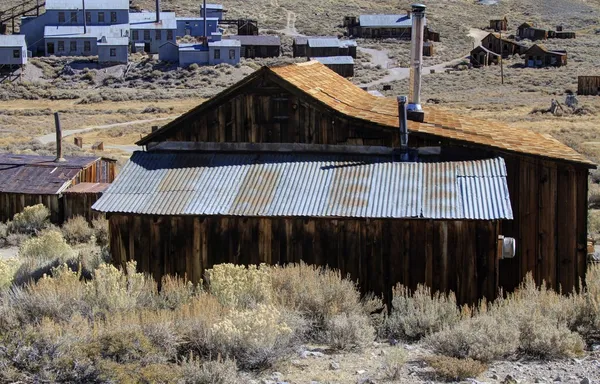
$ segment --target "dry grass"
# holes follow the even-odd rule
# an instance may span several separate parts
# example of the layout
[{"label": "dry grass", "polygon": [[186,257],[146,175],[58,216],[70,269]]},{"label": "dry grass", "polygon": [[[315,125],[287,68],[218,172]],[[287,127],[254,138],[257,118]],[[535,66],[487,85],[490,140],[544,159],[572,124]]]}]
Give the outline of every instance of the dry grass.
[{"label": "dry grass", "polygon": [[425,361],[433,368],[436,376],[441,379],[447,381],[462,381],[468,379],[474,379],[487,370],[487,366],[481,362],[471,359],[459,359],[443,356],[432,356]]}]

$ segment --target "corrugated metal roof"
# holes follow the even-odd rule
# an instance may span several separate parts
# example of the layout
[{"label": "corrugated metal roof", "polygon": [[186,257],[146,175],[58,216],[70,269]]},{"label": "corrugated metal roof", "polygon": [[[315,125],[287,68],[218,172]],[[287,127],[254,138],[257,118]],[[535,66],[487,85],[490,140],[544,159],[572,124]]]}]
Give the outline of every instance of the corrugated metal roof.
[{"label": "corrugated metal roof", "polygon": [[308,39],[338,39],[338,37],[336,36],[298,36],[294,38],[294,44],[299,45],[307,45],[308,43]]},{"label": "corrugated metal roof", "polygon": [[237,40],[220,40],[222,41],[210,42],[209,43],[209,47],[239,47],[241,46],[241,42]]},{"label": "corrugated metal roof", "polygon": [[160,22],[156,23],[156,12],[135,12],[129,14],[130,24],[130,28],[139,30],[154,29],[177,29],[177,25],[176,14],[173,12],[160,12]]},{"label": "corrugated metal roof", "polygon": [[114,24],[116,25],[102,26],[88,26],[85,34],[83,26],[69,26],[65,25],[61,26],[44,26],[44,38],[57,38],[61,37],[68,38],[82,38],[86,37],[99,39],[104,36],[107,37],[124,37],[129,31],[129,24]]},{"label": "corrugated metal roof", "polygon": [[312,59],[316,60],[325,65],[332,65],[339,64],[354,65],[354,59],[350,56],[334,56],[330,57],[313,57]]},{"label": "corrugated metal roof", "polygon": [[[86,10],[129,10],[129,0],[85,0],[85,6]],[[45,0],[45,6],[46,10],[71,10],[82,9],[82,0]]]},{"label": "corrugated metal roof", "polygon": [[0,192],[7,193],[38,194],[56,194],[61,192],[69,186],[73,178],[83,169],[99,160],[99,158],[87,157],[66,157],[67,162],[54,162],[55,158],[51,156],[0,154]]},{"label": "corrugated metal roof", "polygon": [[97,211],[160,215],[215,215],[263,217],[272,216],[391,218],[470,219],[492,220],[512,218],[504,160],[500,158],[480,161],[435,163],[405,163],[393,161],[392,156],[378,156],[296,153],[281,154],[273,153],[184,153],[136,152],[113,183],[93,207]]},{"label": "corrugated metal roof", "polygon": [[62,193],[66,194],[94,194],[103,193],[110,185],[110,183],[95,183],[83,182],[85,183],[80,183],[73,186],[69,188]]},{"label": "corrugated metal roof", "polygon": [[378,28],[389,27],[387,28],[397,27],[408,28],[412,26],[412,17],[406,14],[402,15],[384,15],[381,14],[377,15],[359,15],[359,22],[361,27],[380,27]]},{"label": "corrugated metal roof", "polygon": [[1,35],[0,33],[0,47],[26,47],[25,35]]},{"label": "corrugated metal roof", "polygon": [[320,47],[335,47],[337,48],[341,46],[341,43],[339,39],[324,39],[326,38],[315,39],[309,38],[308,41],[308,46],[313,48]]},{"label": "corrugated metal roof", "polygon": [[129,38],[127,37],[105,37],[99,41],[97,45],[114,46],[128,46],[129,44]]},{"label": "corrugated metal roof", "polygon": [[247,35],[249,36],[241,35],[234,35],[230,36],[224,37],[224,39],[228,39],[240,41],[242,46],[281,46],[281,41],[279,36],[265,35]]}]

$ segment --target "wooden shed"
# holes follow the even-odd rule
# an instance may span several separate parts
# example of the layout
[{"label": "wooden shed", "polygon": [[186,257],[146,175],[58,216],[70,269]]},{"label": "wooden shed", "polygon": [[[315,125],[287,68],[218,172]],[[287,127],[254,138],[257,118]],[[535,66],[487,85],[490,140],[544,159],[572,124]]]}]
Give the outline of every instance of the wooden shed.
[{"label": "wooden shed", "polygon": [[237,40],[241,42],[241,57],[253,59],[254,58],[258,58],[279,57],[281,49],[281,41],[279,36],[271,35],[234,35],[227,38]]},{"label": "wooden shed", "polygon": [[[472,287],[474,283],[461,279],[460,287],[441,276],[454,276],[458,269],[465,276],[473,276],[465,270],[478,270],[477,282],[488,268],[476,261],[495,251],[487,235],[477,236],[476,222],[445,227],[427,219],[417,222],[417,229],[389,227],[389,235],[369,235],[370,231],[378,233],[389,225],[386,220],[364,217],[351,224],[352,233],[340,228],[342,216],[325,218],[322,225],[311,219],[289,221],[281,220],[269,231],[252,217],[231,216],[201,220],[190,215],[182,217],[161,217],[160,210],[154,215],[120,211],[103,205],[111,193],[118,193],[127,182],[143,192],[148,186],[146,182],[123,175],[93,207],[109,214],[113,258],[118,262],[132,259],[141,260],[140,268],[158,274],[170,272],[173,264],[202,263],[202,268],[224,260],[239,262],[256,262],[289,254],[286,247],[292,247],[295,261],[305,257],[312,263],[327,264],[352,272],[343,251],[336,245],[337,263],[310,251],[317,244],[346,244],[372,250],[361,252],[384,252],[389,241],[396,252],[407,252],[410,258],[401,265],[394,263],[373,265],[363,257],[353,276],[359,278],[363,289],[375,289],[383,281],[402,281],[411,285],[421,281],[441,290],[456,289],[463,302],[476,300],[483,291]],[[568,146],[539,133],[449,112],[432,106],[426,107],[423,122],[409,121],[409,147],[434,155],[430,161],[438,163],[504,159],[513,219],[498,222],[499,230],[488,230],[516,239],[516,257],[498,261],[498,285],[509,291],[515,288],[529,271],[540,284],[543,279],[552,287],[570,291],[586,271],[588,173],[595,165]],[[397,99],[373,96],[317,62],[312,62],[262,69],[137,142],[149,149],[171,144],[177,147],[210,143],[254,144],[275,143],[278,148],[289,142],[289,151],[302,144],[352,145],[368,151],[370,146],[400,147]],[[184,234],[180,241],[195,241],[194,249],[204,248],[217,237],[225,237],[231,246],[225,248],[206,248],[206,262],[191,254],[179,252],[170,245],[178,242],[180,232]],[[439,249],[433,247],[437,237],[443,242],[473,244],[473,239],[479,239],[482,248],[474,248],[468,253],[438,255]],[[252,207],[254,199],[268,203],[272,194],[260,199],[251,187],[235,201],[241,207]],[[354,201],[368,211],[366,188],[345,178],[356,191],[365,192]],[[277,172],[255,179],[255,185],[277,185]],[[173,188],[192,193],[185,178],[172,178]],[[447,205],[441,192],[434,201],[440,208]],[[135,233],[150,233],[151,248],[146,237],[136,237]],[[314,236],[327,236],[328,241],[316,241]],[[194,229],[194,236],[187,230],[179,231],[180,226]],[[402,192],[389,189],[389,193],[400,196]],[[194,202],[203,202],[208,199],[190,198]],[[154,200],[137,199],[147,205]],[[157,209],[167,208],[157,200]],[[161,172],[149,164],[147,170]],[[265,237],[258,235],[261,231],[272,235]],[[228,150],[226,146],[217,148],[221,152]],[[414,178],[422,177],[423,173],[416,172]],[[407,205],[400,200],[395,206]]]},{"label": "wooden shed", "polygon": [[518,36],[522,39],[528,39],[533,41],[540,40],[544,40],[548,39],[549,32],[547,30],[530,26],[526,28],[525,24],[518,28]]},{"label": "wooden shed", "polygon": [[494,64],[498,64],[501,56],[480,45],[472,50],[470,54],[470,62],[474,67],[478,67],[487,66]]},{"label": "wooden shed", "polygon": [[[65,162],[58,162],[51,156],[0,154],[0,220],[4,221],[8,220],[28,206],[39,204],[44,204],[51,211],[51,222],[60,223],[69,218],[66,214],[64,203],[64,193],[71,187],[81,183],[109,183],[114,180],[116,161],[104,158],[86,157],[65,157]],[[82,202],[74,202],[75,205],[82,205]],[[90,213],[83,216],[90,216]],[[88,203],[88,208],[92,207]]]},{"label": "wooden shed", "polygon": [[576,37],[576,32],[568,31],[556,31],[554,37],[560,39],[575,39]]},{"label": "wooden shed", "polygon": [[433,42],[424,42],[423,45],[423,56],[430,57],[434,55],[434,46]]},{"label": "wooden shed", "polygon": [[357,47],[356,42],[351,40],[340,40],[336,38],[332,39],[320,38],[316,39],[308,38],[307,45],[306,54],[308,58],[341,56],[349,56],[356,59]]},{"label": "wooden shed", "polygon": [[508,20],[506,16],[502,18],[494,19],[490,20],[490,29],[494,30],[495,31],[507,31],[508,29]]},{"label": "wooden shed", "polygon": [[308,57],[308,39],[338,39],[338,36],[298,36],[294,37],[293,44],[293,57]]},{"label": "wooden shed", "polygon": [[600,95],[600,76],[578,76],[578,86],[577,95],[591,95],[595,96]]},{"label": "wooden shed", "polygon": [[64,191],[63,195],[64,217],[65,221],[72,217],[79,216],[85,217],[89,221],[90,221],[104,215],[102,213],[92,210],[92,207],[95,203],[102,195],[105,190],[110,186],[110,183],[104,183],[82,182],[71,187]]},{"label": "wooden shed", "polygon": [[567,65],[567,51],[552,51],[548,50],[545,46],[539,44],[535,44],[529,49],[524,53],[525,57],[525,66],[532,68],[538,68],[552,66],[560,67],[561,66]]},{"label": "wooden shed", "polygon": [[491,51],[504,57],[521,54],[528,48],[512,40],[507,39],[495,33],[491,33],[481,40],[481,45]]}]

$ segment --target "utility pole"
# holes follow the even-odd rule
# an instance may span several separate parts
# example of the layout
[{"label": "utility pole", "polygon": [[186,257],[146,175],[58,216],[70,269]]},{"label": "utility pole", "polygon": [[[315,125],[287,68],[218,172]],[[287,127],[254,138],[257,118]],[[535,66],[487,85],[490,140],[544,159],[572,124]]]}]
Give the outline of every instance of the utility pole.
[{"label": "utility pole", "polygon": [[504,80],[503,63],[503,46],[502,35],[502,31],[500,28],[500,52],[501,50],[500,57],[501,75],[501,84],[504,84]]}]

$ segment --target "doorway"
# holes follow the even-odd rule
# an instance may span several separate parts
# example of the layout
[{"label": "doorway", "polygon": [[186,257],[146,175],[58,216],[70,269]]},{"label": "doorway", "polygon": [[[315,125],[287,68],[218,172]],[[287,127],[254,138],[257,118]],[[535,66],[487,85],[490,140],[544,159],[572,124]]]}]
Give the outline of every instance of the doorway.
[{"label": "doorway", "polygon": [[55,52],[54,43],[49,42],[48,44],[47,42],[47,55],[54,55]]}]

